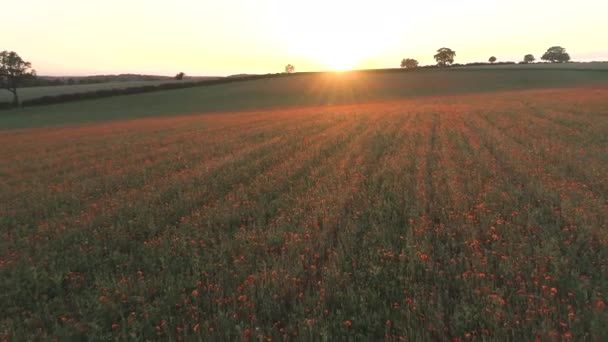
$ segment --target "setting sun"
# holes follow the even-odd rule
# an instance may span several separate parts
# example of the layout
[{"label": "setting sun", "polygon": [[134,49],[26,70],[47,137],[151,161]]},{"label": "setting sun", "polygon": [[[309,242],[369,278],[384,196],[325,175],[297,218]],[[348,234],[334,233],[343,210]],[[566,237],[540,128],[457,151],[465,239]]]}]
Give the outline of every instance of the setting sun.
[{"label": "setting sun", "polygon": [[391,29],[380,20],[375,20],[369,16],[369,7],[362,4],[354,4],[343,1],[338,1],[327,3],[311,1],[307,7],[299,9],[299,16],[285,19],[285,27],[289,27],[284,40],[290,53],[316,62],[326,68],[334,70],[344,70],[362,66],[365,60],[372,58],[380,54],[389,44],[385,32]]},{"label": "setting sun", "polygon": [[329,54],[326,56],[319,56],[319,62],[324,65],[329,69],[339,71],[351,69],[359,62],[359,58],[351,56],[347,51],[342,52],[338,51],[334,51],[336,52]]},{"label": "setting sun", "polygon": [[351,69],[355,67],[368,57],[370,52],[367,52],[362,49],[358,49],[356,45],[344,44],[334,44],[333,46],[329,40],[324,46],[320,46],[316,49],[310,51],[310,58],[316,60],[322,65],[329,69],[336,70],[344,70]]}]

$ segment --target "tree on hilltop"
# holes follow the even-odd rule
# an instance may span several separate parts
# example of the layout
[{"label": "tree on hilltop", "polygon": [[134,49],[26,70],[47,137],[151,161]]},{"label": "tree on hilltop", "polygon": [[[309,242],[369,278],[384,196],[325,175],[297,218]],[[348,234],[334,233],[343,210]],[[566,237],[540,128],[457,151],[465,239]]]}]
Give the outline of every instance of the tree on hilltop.
[{"label": "tree on hilltop", "polygon": [[570,61],[570,57],[565,48],[558,46],[553,46],[546,51],[541,58],[542,60],[549,61],[553,63],[562,63]]},{"label": "tree on hilltop", "polygon": [[527,64],[527,63],[531,63],[535,61],[535,57],[531,54],[526,54],[523,59],[523,62]]},{"label": "tree on hilltop", "polygon": [[23,60],[16,52],[2,51],[0,54],[0,89],[5,89],[13,94],[13,105],[17,106],[19,105],[18,88],[23,85],[23,82],[28,79],[32,78],[36,76],[35,70],[31,69],[31,63]]},{"label": "tree on hilltop", "polygon": [[454,57],[456,56],[456,52],[448,48],[444,48],[437,49],[437,53],[438,54],[434,55],[434,59],[437,61],[438,66],[439,66],[443,67],[448,66],[454,63]]},{"label": "tree on hilltop", "polygon": [[295,67],[291,64],[289,64],[285,66],[285,73],[286,73],[290,74],[295,72]]},{"label": "tree on hilltop", "polygon": [[175,78],[174,76],[175,80],[183,80],[184,76],[185,78],[185,73],[183,72],[179,72],[181,73],[176,74]]},{"label": "tree on hilltop", "polygon": [[497,58],[495,56],[491,56],[489,59],[489,62],[493,64],[495,61],[496,63]]},{"label": "tree on hilltop", "polygon": [[414,68],[418,67],[418,63],[419,64],[417,60],[409,58],[405,59],[404,58],[401,62],[401,68],[413,69]]}]

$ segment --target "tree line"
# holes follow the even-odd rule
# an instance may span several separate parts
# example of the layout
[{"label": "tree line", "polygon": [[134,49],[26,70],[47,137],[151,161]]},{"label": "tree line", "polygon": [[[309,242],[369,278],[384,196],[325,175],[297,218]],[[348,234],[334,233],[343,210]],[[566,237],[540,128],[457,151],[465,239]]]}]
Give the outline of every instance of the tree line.
[{"label": "tree line", "polygon": [[[553,63],[564,63],[570,61],[570,57],[565,48],[558,46],[551,47],[542,55],[541,60]],[[437,50],[437,54],[433,55],[438,67],[446,67],[454,64],[456,52],[448,48],[443,47]],[[404,58],[401,62],[400,66],[403,68],[412,69],[418,67],[418,61],[411,58]],[[520,64],[525,64],[532,63],[537,59],[531,54],[526,54],[523,58]],[[496,56],[491,56],[488,60],[489,64],[494,64],[497,60]],[[486,63],[470,63],[466,65],[482,65]],[[506,64],[516,64],[513,62],[506,62]]]}]

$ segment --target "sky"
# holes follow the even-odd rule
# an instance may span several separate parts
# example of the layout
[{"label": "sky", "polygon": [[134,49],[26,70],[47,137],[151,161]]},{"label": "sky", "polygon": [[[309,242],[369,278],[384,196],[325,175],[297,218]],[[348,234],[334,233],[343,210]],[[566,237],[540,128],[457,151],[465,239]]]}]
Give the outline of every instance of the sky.
[{"label": "sky", "polygon": [[126,73],[172,75],[182,71],[189,75],[227,75],[245,73],[268,73],[283,72],[286,64],[293,64],[298,71],[399,67],[402,58],[416,58],[421,65],[434,64],[433,56],[440,47],[448,47],[456,52],[456,63],[487,61],[491,55],[503,60],[520,61],[525,54],[532,53],[537,59],[551,46],[558,45],[566,48],[573,59],[581,61],[608,60],[608,21],[604,18],[608,10],[608,0],[535,0],[516,0],[494,1],[488,0],[436,1],[376,0],[372,1],[342,0],[215,0],[22,0],[16,1],[0,0],[3,13],[0,26],[0,50],[16,51],[22,58],[30,62],[40,75],[82,75]]}]

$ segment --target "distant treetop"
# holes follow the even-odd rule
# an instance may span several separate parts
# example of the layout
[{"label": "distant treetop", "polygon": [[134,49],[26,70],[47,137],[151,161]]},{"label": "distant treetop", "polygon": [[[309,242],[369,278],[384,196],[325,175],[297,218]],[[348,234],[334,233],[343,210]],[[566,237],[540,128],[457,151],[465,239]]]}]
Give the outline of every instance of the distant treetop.
[{"label": "distant treetop", "polygon": [[285,66],[285,73],[289,73],[288,74],[296,72],[295,71],[295,67],[291,64],[289,64]]},{"label": "distant treetop", "polygon": [[531,54],[528,54],[524,56],[523,61],[525,63],[531,63],[535,61],[535,57]]},{"label": "distant treetop", "polygon": [[401,68],[413,69],[414,68],[418,67],[418,63],[419,64],[417,60],[409,58],[405,59],[404,58],[401,62]]},{"label": "distant treetop", "polygon": [[562,63],[570,61],[570,57],[569,55],[566,51],[566,49],[560,46],[553,46],[546,51],[541,58],[542,60],[549,61],[553,63]]},{"label": "distant treetop", "polygon": [[437,62],[438,66],[448,66],[454,63],[454,57],[456,56],[456,52],[448,48],[444,48],[437,49],[437,54],[433,56]]}]

